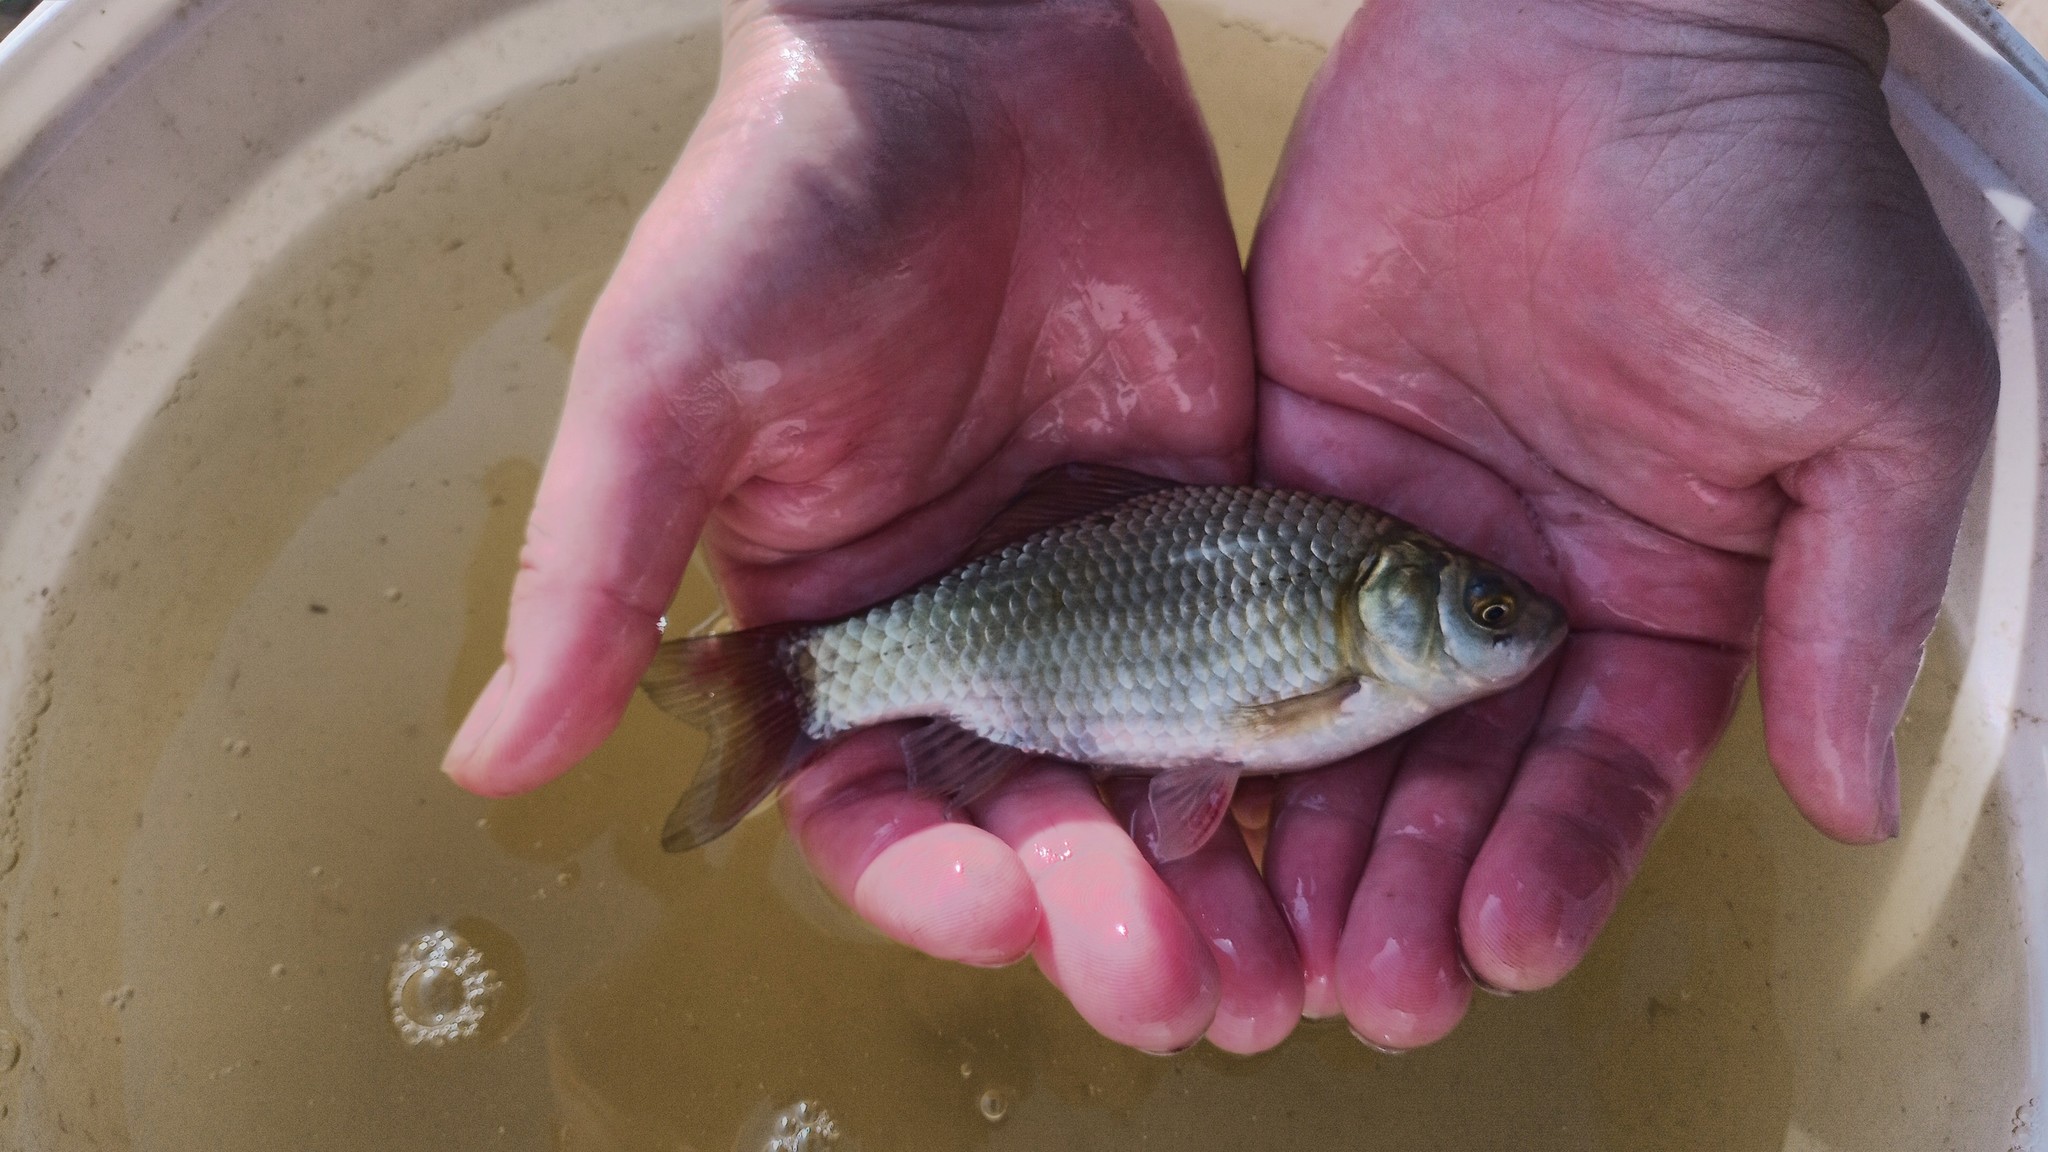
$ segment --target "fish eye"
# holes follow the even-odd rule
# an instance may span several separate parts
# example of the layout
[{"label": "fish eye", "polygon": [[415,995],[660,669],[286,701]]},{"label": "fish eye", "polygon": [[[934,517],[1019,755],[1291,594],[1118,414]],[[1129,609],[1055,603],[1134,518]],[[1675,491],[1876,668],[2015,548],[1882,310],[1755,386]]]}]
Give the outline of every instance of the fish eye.
[{"label": "fish eye", "polygon": [[1488,575],[1476,578],[1468,586],[1466,597],[1466,608],[1468,616],[1481,627],[1494,631],[1505,629],[1513,623],[1518,613],[1517,599],[1499,578]]}]

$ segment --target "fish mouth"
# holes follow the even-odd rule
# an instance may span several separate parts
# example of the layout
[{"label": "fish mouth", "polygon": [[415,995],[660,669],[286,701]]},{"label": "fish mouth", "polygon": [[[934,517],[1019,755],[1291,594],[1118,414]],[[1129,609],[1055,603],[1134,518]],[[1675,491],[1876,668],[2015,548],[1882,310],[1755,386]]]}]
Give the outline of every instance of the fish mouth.
[{"label": "fish mouth", "polygon": [[1569,619],[1562,605],[1552,598],[1530,590],[1534,604],[1540,611],[1540,627],[1529,630],[1535,639],[1531,647],[1537,658],[1531,663],[1540,663],[1556,651],[1563,643],[1571,631]]}]

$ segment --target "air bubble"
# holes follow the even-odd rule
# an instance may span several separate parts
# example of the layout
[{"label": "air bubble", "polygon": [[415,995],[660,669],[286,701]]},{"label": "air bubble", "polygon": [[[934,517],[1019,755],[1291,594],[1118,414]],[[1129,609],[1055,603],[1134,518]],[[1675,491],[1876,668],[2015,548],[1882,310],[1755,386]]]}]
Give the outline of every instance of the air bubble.
[{"label": "air bubble", "polygon": [[1013,1095],[1009,1090],[991,1087],[983,1092],[978,1101],[978,1109],[985,1119],[992,1123],[1000,1122],[1006,1117],[1013,1103]]},{"label": "air bubble", "polygon": [[498,999],[504,985],[485,963],[484,955],[456,933],[437,928],[400,947],[391,971],[388,993],[392,1021],[407,1044],[437,1046],[475,1036]]}]

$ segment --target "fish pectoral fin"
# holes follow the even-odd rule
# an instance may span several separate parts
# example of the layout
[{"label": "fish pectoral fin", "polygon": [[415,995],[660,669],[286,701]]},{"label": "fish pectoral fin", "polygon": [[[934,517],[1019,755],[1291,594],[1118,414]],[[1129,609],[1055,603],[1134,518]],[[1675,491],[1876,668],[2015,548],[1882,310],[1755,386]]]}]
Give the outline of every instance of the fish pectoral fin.
[{"label": "fish pectoral fin", "polygon": [[1238,707],[1232,714],[1233,724],[1240,730],[1259,737],[1280,737],[1312,730],[1335,722],[1345,703],[1362,688],[1358,679],[1347,679],[1317,691],[1264,704]]},{"label": "fish pectoral fin", "polygon": [[933,719],[909,732],[900,740],[910,790],[945,800],[949,813],[979,799],[1028,759],[1029,753],[996,743],[971,732],[949,719]]},{"label": "fish pectoral fin", "polygon": [[1013,502],[991,520],[963,554],[963,561],[988,555],[1050,527],[1114,507],[1142,495],[1177,486],[1175,482],[1111,466],[1091,464],[1071,464],[1040,473],[1031,479]]},{"label": "fish pectoral fin", "polygon": [[1157,862],[1166,863],[1194,854],[1210,839],[1227,814],[1240,772],[1235,765],[1200,765],[1163,771],[1153,776],[1148,789],[1148,804],[1154,826],[1147,846]]}]

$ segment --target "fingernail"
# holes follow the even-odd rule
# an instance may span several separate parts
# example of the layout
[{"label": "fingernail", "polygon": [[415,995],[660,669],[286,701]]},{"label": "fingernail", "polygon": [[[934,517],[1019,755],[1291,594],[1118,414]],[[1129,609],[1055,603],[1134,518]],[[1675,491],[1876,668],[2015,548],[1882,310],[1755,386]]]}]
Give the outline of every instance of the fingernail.
[{"label": "fingernail", "polygon": [[1190,1051],[1200,1043],[1202,1037],[1198,1037],[1179,1048],[1170,1050],[1157,1050],[1138,1048],[1141,1053],[1152,1056],[1166,1058],[1177,1056]]},{"label": "fingernail", "polygon": [[1333,1018],[1341,1014],[1341,1003],[1333,979],[1327,974],[1305,976],[1305,993],[1302,1015],[1306,1020],[1323,1020]]},{"label": "fingernail", "polygon": [[1520,995],[1519,991],[1497,987],[1481,977],[1467,960],[1461,955],[1458,960],[1466,976],[1477,989],[1493,997],[1504,999],[1513,998]]},{"label": "fingernail", "polygon": [[1351,1036],[1366,1047],[1382,1055],[1393,1057],[1398,1057],[1406,1054],[1409,1050],[1386,1047],[1368,1038],[1355,1027],[1348,1027]]},{"label": "fingernail", "polygon": [[512,667],[509,662],[501,665],[481,693],[452,740],[442,766],[445,773],[455,777],[466,766],[480,748],[501,714],[512,684]]},{"label": "fingernail", "polygon": [[1901,804],[1898,774],[1898,763],[1895,738],[1887,738],[1880,759],[1877,785],[1880,829],[1888,840],[1900,836],[1902,824]]}]

